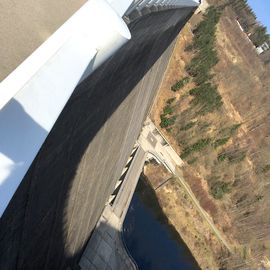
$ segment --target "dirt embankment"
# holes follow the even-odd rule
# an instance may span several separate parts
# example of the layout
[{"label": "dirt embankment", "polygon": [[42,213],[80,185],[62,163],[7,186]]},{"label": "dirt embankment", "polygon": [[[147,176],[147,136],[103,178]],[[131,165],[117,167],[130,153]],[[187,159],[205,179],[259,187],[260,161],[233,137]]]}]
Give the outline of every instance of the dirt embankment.
[{"label": "dirt embankment", "polygon": [[[194,151],[185,159],[186,163],[183,169],[183,175],[202,206],[211,217],[216,225],[234,247],[235,255],[229,258],[215,238],[208,229],[194,209],[192,209],[181,188],[173,180],[155,191],[164,210],[170,220],[189,247],[203,269],[217,269],[221,267],[225,269],[256,269],[265,257],[270,258],[270,217],[267,213],[270,199],[267,195],[270,191],[269,179],[270,173],[270,124],[269,120],[270,112],[270,71],[257,55],[247,36],[238,26],[233,11],[227,6],[222,14],[216,33],[216,49],[220,60],[213,70],[215,76],[211,81],[217,85],[219,93],[222,97],[223,105],[219,110],[205,115],[197,115],[190,103],[192,99],[188,91],[196,86],[192,80],[177,92],[171,91],[171,86],[177,81],[187,76],[185,67],[193,57],[193,53],[184,50],[192,41],[193,35],[192,31],[201,19],[200,15],[193,17],[180,34],[150,116],[156,125],[160,125],[160,117],[169,100],[173,100],[173,114],[176,120],[173,126],[162,131],[179,155],[190,145],[196,145],[202,139],[209,139],[210,143],[199,151]],[[157,178],[160,168],[147,167],[146,174],[155,187],[153,175]]]}]

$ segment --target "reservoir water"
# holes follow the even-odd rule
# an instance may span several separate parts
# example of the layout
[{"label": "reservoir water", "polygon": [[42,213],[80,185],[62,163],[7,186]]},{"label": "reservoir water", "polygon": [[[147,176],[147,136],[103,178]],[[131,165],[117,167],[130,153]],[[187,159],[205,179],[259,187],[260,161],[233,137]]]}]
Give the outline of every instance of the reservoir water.
[{"label": "reservoir water", "polygon": [[136,189],[125,220],[123,226],[123,239],[128,250],[131,255],[136,262],[139,270],[196,270],[200,269],[188,248],[173,227],[168,222],[167,218],[163,213],[160,207],[154,192],[146,181],[141,178]]}]

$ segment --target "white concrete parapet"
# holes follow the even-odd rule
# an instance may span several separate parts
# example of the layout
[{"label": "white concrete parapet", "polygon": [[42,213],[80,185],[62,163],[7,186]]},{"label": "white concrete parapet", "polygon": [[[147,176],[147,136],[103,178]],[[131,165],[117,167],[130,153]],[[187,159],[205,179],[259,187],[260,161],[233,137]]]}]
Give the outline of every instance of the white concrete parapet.
[{"label": "white concrete parapet", "polygon": [[143,11],[141,10],[147,7],[156,6],[162,8],[170,8],[175,7],[173,8],[182,7],[196,7],[200,4],[199,0],[136,0],[138,1],[135,0],[126,13],[129,14],[135,9],[138,11]]},{"label": "white concrete parapet", "polygon": [[78,83],[91,73],[122,46],[131,37],[128,28],[122,19],[105,0],[90,0],[78,11],[27,59],[0,84],[0,216],[2,215],[10,200],[31,164],[51,129]]}]

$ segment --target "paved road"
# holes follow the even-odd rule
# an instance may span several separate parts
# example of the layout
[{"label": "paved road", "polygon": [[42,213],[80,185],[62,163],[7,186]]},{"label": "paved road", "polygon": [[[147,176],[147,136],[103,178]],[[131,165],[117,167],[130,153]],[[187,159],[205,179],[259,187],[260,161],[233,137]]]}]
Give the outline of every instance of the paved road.
[{"label": "paved road", "polygon": [[139,20],[133,22],[129,27],[133,37],[120,51],[79,86],[63,111],[23,181],[11,201],[0,221],[0,260],[1,270],[18,269],[60,270],[76,264],[109,196],[112,192],[116,182],[119,178],[134,144],[140,132],[144,121],[155,96],[172,51],[174,39],[191,13],[191,9],[165,11],[146,16]]}]

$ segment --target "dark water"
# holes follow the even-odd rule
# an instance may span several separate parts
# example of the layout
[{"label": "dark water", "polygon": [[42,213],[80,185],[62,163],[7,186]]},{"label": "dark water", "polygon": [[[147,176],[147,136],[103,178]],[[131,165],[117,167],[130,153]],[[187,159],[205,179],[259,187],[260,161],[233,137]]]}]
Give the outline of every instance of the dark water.
[{"label": "dark water", "polygon": [[198,270],[199,268],[196,262],[192,256],[189,250],[172,226],[169,225],[166,217],[162,212],[154,193],[144,179],[141,179],[134,195],[123,226],[123,237],[127,248],[137,264],[140,270]]}]

